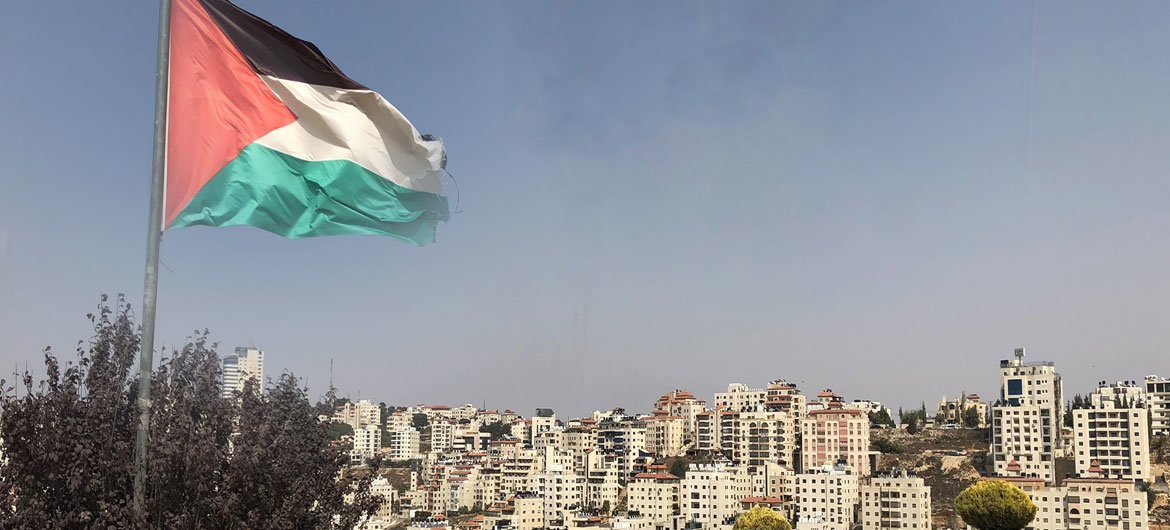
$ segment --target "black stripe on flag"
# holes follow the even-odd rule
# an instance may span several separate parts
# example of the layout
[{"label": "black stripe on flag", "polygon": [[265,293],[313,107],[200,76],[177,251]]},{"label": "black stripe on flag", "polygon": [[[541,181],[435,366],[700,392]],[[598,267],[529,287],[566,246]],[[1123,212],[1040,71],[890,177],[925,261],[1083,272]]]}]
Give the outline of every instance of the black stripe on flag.
[{"label": "black stripe on flag", "polygon": [[295,37],[269,22],[246,11],[227,0],[199,0],[211,18],[232,42],[259,74],[316,85],[347,89],[366,89],[366,87],[349,78],[312,43]]}]

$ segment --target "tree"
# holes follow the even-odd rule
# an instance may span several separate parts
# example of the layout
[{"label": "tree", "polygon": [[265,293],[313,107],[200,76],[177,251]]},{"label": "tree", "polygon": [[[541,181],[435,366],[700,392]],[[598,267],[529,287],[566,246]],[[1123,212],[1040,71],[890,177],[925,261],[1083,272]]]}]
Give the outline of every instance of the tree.
[{"label": "tree", "polygon": [[511,430],[510,426],[502,422],[496,422],[488,425],[483,425],[479,428],[479,432],[490,433],[490,440],[498,440],[511,434]]},{"label": "tree", "polygon": [[903,448],[889,439],[878,437],[874,437],[871,441],[872,449],[884,454],[895,454],[903,452]]},{"label": "tree", "polygon": [[327,426],[317,421],[317,409],[311,406],[293,376],[286,374],[276,386],[263,394],[253,385],[237,399],[221,399],[219,358],[206,332],[198,333],[184,348],[164,354],[152,382],[151,444],[146,463],[146,520],[138,519],[131,509],[135,435],[138,417],[137,380],[132,374],[139,348],[139,331],[124,300],[120,296],[112,307],[104,296],[95,315],[89,315],[95,335],[78,345],[76,359],[63,365],[49,349],[44,350],[45,378],[36,385],[30,373],[22,375],[19,395],[2,381],[0,436],[4,441],[5,460],[0,461],[0,506],[6,507],[0,528],[70,529],[75,528],[131,529],[146,528],[352,528],[355,522],[376,510],[382,498],[369,495],[369,478],[348,473],[337,479],[348,460],[348,447],[330,445]]},{"label": "tree", "polygon": [[350,424],[333,421],[328,424],[328,431],[331,442],[347,436],[353,436],[354,430]]},{"label": "tree", "polygon": [[962,491],[955,500],[955,510],[967,524],[980,530],[1023,530],[1036,516],[1037,508],[1028,495],[1021,489],[1004,481],[992,480],[982,480]]},{"label": "tree", "polygon": [[884,408],[878,411],[871,412],[868,414],[871,426],[879,426],[894,427],[894,422],[887,410]]},{"label": "tree", "polygon": [[670,465],[669,470],[670,474],[680,478],[684,478],[686,474],[688,467],[687,463],[684,459],[680,458],[674,460]]},{"label": "tree", "polygon": [[429,419],[427,415],[423,413],[415,413],[412,417],[412,427],[416,430],[421,432],[429,426]]},{"label": "tree", "polygon": [[740,515],[733,526],[733,530],[792,530],[792,527],[788,520],[781,514],[770,509],[762,507],[755,507],[750,510]]},{"label": "tree", "polygon": [[982,419],[977,408],[975,407],[970,407],[963,411],[962,418],[962,422],[965,427],[971,429],[979,428]]}]

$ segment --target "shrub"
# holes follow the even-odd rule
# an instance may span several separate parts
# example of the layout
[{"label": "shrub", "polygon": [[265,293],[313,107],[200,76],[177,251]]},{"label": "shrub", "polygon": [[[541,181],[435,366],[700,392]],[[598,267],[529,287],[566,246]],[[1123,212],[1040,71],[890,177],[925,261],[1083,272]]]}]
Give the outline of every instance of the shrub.
[{"label": "shrub", "polygon": [[1023,530],[1036,516],[1037,508],[1028,495],[1021,489],[1004,481],[992,480],[985,480],[972,485],[959,494],[955,501],[955,509],[962,519],[969,525],[980,530]]}]

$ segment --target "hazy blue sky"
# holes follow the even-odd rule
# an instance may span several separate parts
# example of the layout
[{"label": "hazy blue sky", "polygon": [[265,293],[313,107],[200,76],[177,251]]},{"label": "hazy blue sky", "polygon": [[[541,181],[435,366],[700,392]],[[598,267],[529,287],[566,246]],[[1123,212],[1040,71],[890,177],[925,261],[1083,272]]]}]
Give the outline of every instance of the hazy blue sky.
[{"label": "hazy blue sky", "polygon": [[[421,128],[445,138],[465,211],[441,227],[437,244],[421,249],[377,236],[288,241],[250,227],[177,229],[164,236],[159,341],[172,346],[204,326],[227,348],[252,343],[266,350],[269,376],[289,368],[321,391],[333,358],[335,383],[347,393],[395,404],[481,402],[530,414],[537,405],[574,413],[620,405],[643,411],[663,391],[685,387],[707,398],[733,380],[758,386],[778,377],[797,381],[807,393],[829,386],[848,397],[911,405],[967,390],[993,395],[999,360],[1024,345],[1033,359],[1056,360],[1069,392],[1086,392],[1097,379],[1133,379],[1170,371],[1170,3],[1038,2],[1006,2],[435,2],[246,0],[240,4],[319,46],[352,77],[384,94]],[[88,330],[85,318],[104,290],[140,303],[148,189],[156,11],[151,2],[0,2],[0,348],[0,368],[37,362],[45,344],[68,354]]]}]

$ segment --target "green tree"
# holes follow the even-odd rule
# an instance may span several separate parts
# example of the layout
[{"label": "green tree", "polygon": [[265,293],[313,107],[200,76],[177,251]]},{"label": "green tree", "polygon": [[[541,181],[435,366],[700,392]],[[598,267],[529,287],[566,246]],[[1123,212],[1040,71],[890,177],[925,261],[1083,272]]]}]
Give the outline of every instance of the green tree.
[{"label": "green tree", "polygon": [[684,459],[680,458],[671,462],[668,471],[673,475],[680,478],[684,478],[688,468],[687,462]]},{"label": "green tree", "polygon": [[788,520],[781,514],[770,509],[762,507],[756,507],[738,516],[732,530],[792,530],[792,527]]},{"label": "green tree", "polygon": [[412,417],[412,427],[416,430],[421,432],[429,426],[429,419],[427,415],[423,413],[415,413]]},{"label": "green tree", "polygon": [[975,407],[970,407],[965,410],[962,415],[963,424],[966,428],[973,429],[979,427],[981,418],[978,409]]},{"label": "green tree", "polygon": [[879,411],[871,412],[868,414],[871,426],[879,426],[894,427],[894,422],[888,411],[883,408],[883,409]]},{"label": "green tree", "polygon": [[1021,489],[1004,481],[992,480],[983,480],[969,487],[960,493],[955,500],[955,509],[965,523],[980,530],[1023,530],[1036,516],[1037,508],[1028,495]]},{"label": "green tree", "polygon": [[888,439],[880,437],[873,437],[871,440],[872,449],[884,454],[895,454],[903,452],[903,448],[899,445]]},{"label": "green tree", "polygon": [[335,441],[347,436],[352,436],[354,433],[353,427],[348,424],[340,422],[333,421],[328,424],[328,433],[331,441]]}]

